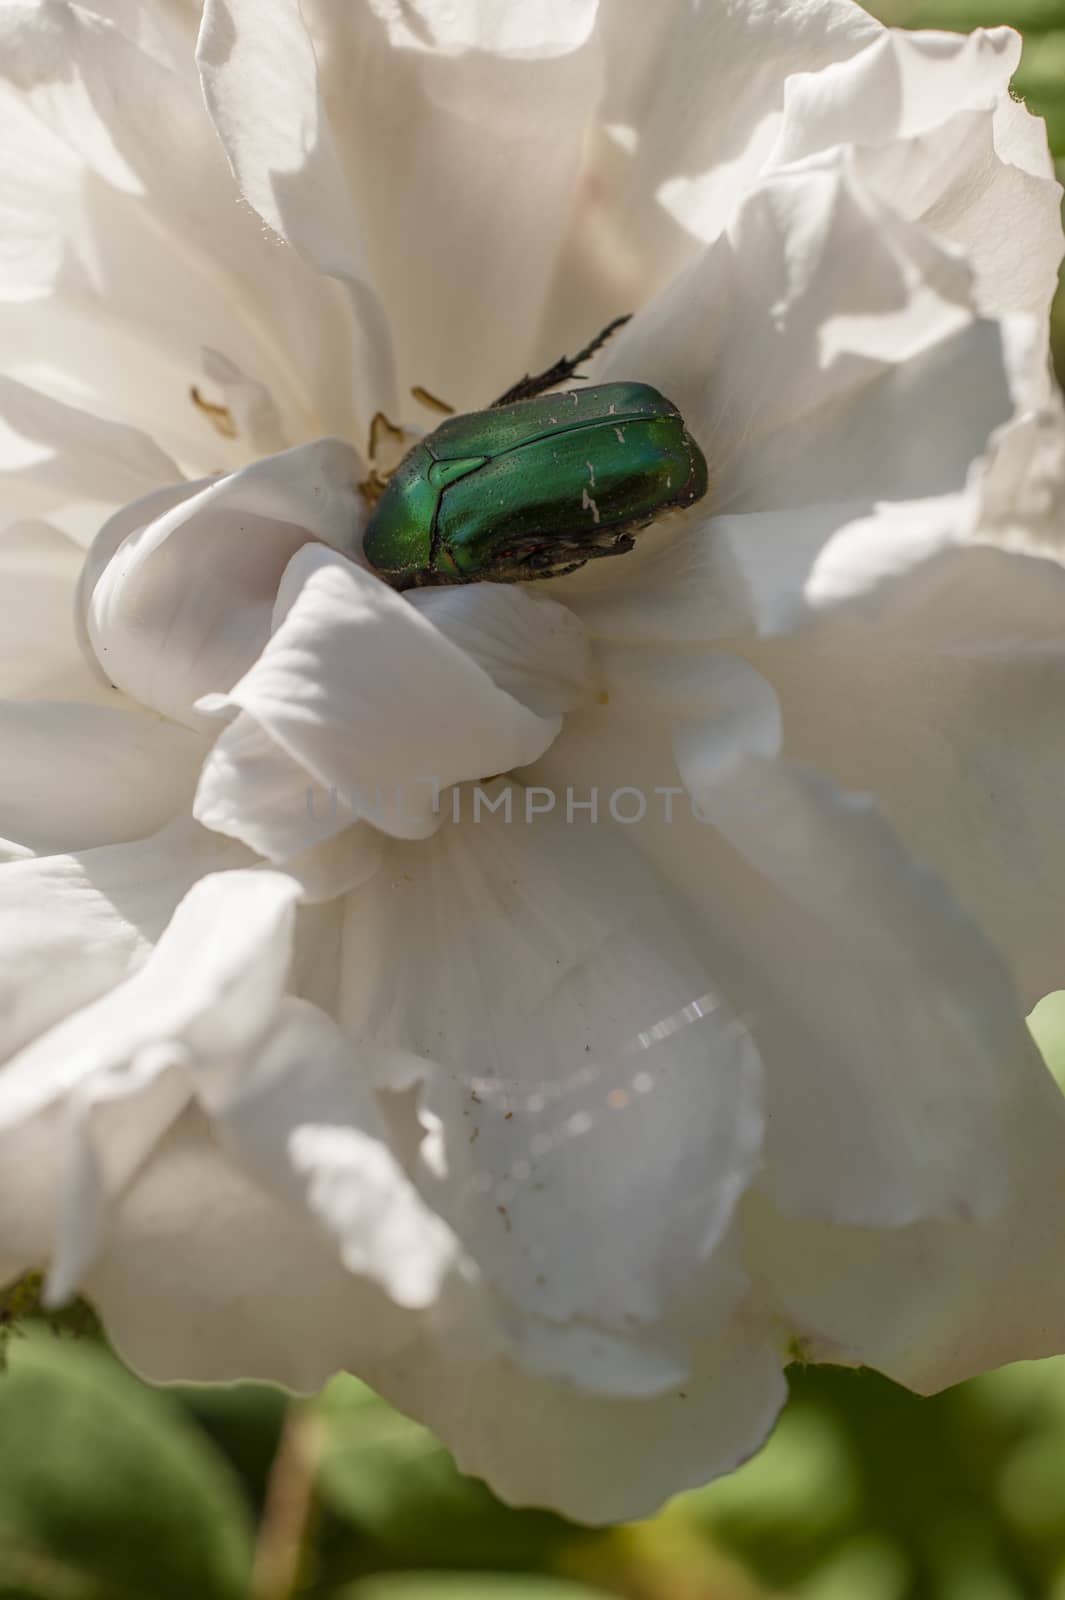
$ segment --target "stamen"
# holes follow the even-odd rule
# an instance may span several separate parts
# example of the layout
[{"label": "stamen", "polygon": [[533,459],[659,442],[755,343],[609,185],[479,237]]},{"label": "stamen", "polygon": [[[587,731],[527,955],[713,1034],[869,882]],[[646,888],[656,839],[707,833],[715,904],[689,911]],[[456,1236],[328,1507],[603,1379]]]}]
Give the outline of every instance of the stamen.
[{"label": "stamen", "polygon": [[368,450],[371,462],[375,461],[378,451],[379,437],[382,429],[398,442],[402,442],[405,436],[403,428],[391,422],[383,411],[377,411],[371,420],[369,433]]},{"label": "stamen", "polygon": [[437,397],[420,385],[411,387],[411,395],[415,400],[429,408],[445,415],[455,415],[455,408]]},{"label": "stamen", "polygon": [[238,438],[238,429],[228,406],[208,401],[201,394],[197,385],[191,385],[189,393],[193,403],[220,435],[228,439]]}]

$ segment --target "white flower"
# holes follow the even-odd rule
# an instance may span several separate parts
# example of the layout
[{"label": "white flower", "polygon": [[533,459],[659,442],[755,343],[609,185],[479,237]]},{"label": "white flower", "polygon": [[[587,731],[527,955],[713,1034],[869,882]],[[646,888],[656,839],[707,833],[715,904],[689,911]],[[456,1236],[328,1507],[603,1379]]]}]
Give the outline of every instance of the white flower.
[{"label": "white flower", "polygon": [[[427,0],[208,0],[207,5],[11,0],[0,12],[0,466],[4,473],[0,951],[0,1269],[47,1263],[54,1297],[84,1288],[128,1358],[154,1378],[270,1377],[303,1388],[346,1366],[427,1422],[504,1496],[599,1521],[635,1515],[755,1450],[780,1407],[788,1352],[874,1365],[920,1390],[1065,1345],[1063,1104],[1024,1029],[1024,1008],[1060,981],[1063,426],[1045,375],[1045,323],[1062,241],[1043,129],[1008,94],[1016,36],[896,35],[841,0],[773,6],[548,0],[498,7]],[[392,591],[361,560],[371,414],[430,429],[413,384],[473,409],[629,310],[593,375],[647,380],[676,401],[712,464],[710,499],[642,534],[635,551],[546,584]],[[357,821],[347,798],[383,792]]]}]

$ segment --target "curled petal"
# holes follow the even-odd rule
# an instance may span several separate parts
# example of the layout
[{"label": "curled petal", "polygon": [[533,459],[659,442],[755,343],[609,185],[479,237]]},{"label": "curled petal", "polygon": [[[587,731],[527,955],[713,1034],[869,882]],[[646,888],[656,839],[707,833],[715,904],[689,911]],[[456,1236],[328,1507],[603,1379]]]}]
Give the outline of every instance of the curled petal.
[{"label": "curled petal", "polygon": [[[58,1303],[70,1295],[103,1245],[112,1196],[121,1190],[189,1099],[188,1067],[198,1054],[216,1052],[230,1057],[260,1041],[274,1011],[290,959],[292,907],[298,887],[290,880],[263,873],[235,873],[205,878],[183,901],[150,960],[123,983],[57,1025],[8,1062],[0,1079],[0,1126],[9,1129],[31,1121],[56,1101],[64,1101],[67,1150],[58,1200],[57,1235],[52,1249],[48,1293]],[[231,920],[218,914],[224,908],[236,913]]]},{"label": "curled petal", "polygon": [[1002,28],[965,35],[887,30],[858,54],[813,74],[798,74],[787,83],[784,118],[769,165],[787,165],[838,145],[856,145],[856,167],[865,182],[888,203],[963,249],[975,272],[977,301],[988,316],[1017,311],[1045,313],[1055,289],[1063,246],[1060,200],[1043,124],[1010,97],[1009,81],[1020,60],[1021,38],[1010,29]]},{"label": "curled petal", "polygon": [[[262,656],[216,708],[241,713],[220,736],[204,767],[195,812],[206,825],[234,834],[279,861],[347,826],[360,814],[397,837],[423,837],[438,827],[440,794],[452,784],[524,765],[542,753],[558,731],[560,717],[540,717],[493,683],[488,674],[413,607],[376,577],[322,547],[308,547],[291,561],[277,599],[278,626]],[[263,807],[264,784],[276,801]]]},{"label": "curled petal", "polygon": [[185,820],[173,823],[148,839],[63,855],[5,862],[0,871],[0,1061],[7,1058],[39,1034],[127,977],[145,958],[186,891],[205,874],[249,862],[241,847]]},{"label": "curled petal", "polygon": [[211,729],[210,720],[194,708],[201,695],[226,692],[251,664],[267,642],[279,581],[294,552],[315,539],[341,545],[356,541],[364,509],[357,488],[360,466],[354,452],[339,440],[322,440],[259,461],[221,480],[195,485],[179,502],[148,500],[129,508],[102,529],[90,554],[80,599],[89,646],[110,681],[139,701],[193,728]]}]

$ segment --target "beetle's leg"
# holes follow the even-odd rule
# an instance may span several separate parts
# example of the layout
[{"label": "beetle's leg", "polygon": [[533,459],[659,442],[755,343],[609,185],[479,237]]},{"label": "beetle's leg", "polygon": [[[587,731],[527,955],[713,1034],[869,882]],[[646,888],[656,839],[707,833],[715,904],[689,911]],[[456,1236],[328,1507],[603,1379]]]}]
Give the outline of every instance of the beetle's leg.
[{"label": "beetle's leg", "polygon": [[577,368],[587,360],[603,346],[615,331],[630,320],[632,314],[625,314],[614,319],[585,347],[573,358],[563,356],[550,367],[537,375],[526,375],[491,404],[493,408],[534,397],[577,375]]}]

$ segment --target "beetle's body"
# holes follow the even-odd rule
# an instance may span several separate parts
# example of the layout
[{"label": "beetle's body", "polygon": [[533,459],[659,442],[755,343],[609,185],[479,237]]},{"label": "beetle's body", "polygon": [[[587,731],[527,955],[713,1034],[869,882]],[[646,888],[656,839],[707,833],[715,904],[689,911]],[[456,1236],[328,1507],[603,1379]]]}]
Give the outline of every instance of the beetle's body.
[{"label": "beetle's body", "polygon": [[406,453],[374,508],[364,539],[364,554],[378,573],[397,588],[478,581],[510,582],[562,575],[597,557],[631,550],[634,532],[670,509],[691,505],[707,491],[707,465],[676,407],[649,385],[628,381],[546,394],[449,419]]}]

